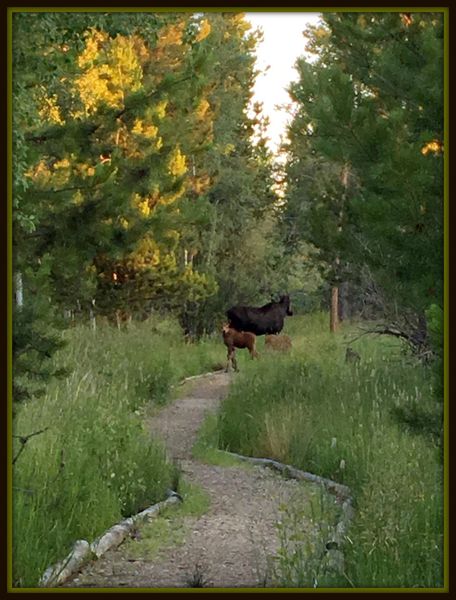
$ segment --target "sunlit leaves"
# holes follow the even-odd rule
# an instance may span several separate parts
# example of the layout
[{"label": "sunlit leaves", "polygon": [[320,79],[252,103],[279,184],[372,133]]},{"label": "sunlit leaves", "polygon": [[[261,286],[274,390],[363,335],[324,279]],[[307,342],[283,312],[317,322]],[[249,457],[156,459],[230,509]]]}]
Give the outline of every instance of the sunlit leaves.
[{"label": "sunlit leaves", "polygon": [[212,28],[210,23],[207,19],[203,19],[200,25],[200,27],[195,39],[198,43],[199,42],[205,39],[210,33]]},{"label": "sunlit leaves", "polygon": [[123,106],[123,102],[127,93],[137,91],[141,85],[142,75],[142,69],[134,40],[120,35],[113,39],[109,38],[108,33],[92,30],[86,34],[86,47],[83,53],[79,56],[78,63],[83,73],[76,79],[75,84],[85,108],[86,114],[92,114],[96,112],[100,105],[104,104],[108,106],[118,108]]},{"label": "sunlit leaves", "polygon": [[[52,15],[22,15],[17,30],[16,58],[22,73],[14,89],[21,108],[16,117],[16,161],[28,176],[16,172],[16,205],[20,191],[30,207],[40,234],[21,245],[22,261],[36,263],[45,252],[50,258],[49,295],[58,306],[70,310],[75,304],[96,302],[97,310],[106,313],[124,305],[138,312],[151,301],[184,311],[186,302],[196,303],[212,295],[226,276],[233,282],[246,277],[251,296],[255,278],[244,273],[260,272],[267,256],[266,241],[251,231],[273,203],[269,159],[260,142],[255,148],[250,141],[254,123],[246,117],[254,74],[254,50],[258,34],[249,32],[244,16],[220,13],[74,14],[73,22],[65,13]],[[240,267],[241,247],[247,238],[250,255],[236,273],[226,256],[232,223],[240,244],[235,260]],[[46,67],[41,73],[35,66],[45,57]],[[23,231],[27,229],[24,210],[20,214]],[[85,285],[86,273],[91,272],[91,286]],[[33,44],[27,45],[27,32],[32,34]],[[214,264],[221,264],[216,282]],[[34,97],[27,91],[32,84]]]},{"label": "sunlit leaves", "polygon": [[443,144],[441,141],[437,140],[432,140],[428,142],[421,148],[421,152],[424,156],[430,153],[435,154],[439,154],[443,152]]},{"label": "sunlit leaves", "polygon": [[176,177],[181,176],[187,172],[186,157],[182,153],[179,147],[176,147],[171,153],[168,162],[168,172],[172,175]]}]

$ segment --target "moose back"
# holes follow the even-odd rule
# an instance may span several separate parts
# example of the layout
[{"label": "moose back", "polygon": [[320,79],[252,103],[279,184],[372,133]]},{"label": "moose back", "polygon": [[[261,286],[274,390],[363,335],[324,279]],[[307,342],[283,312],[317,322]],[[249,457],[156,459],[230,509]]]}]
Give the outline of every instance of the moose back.
[{"label": "moose back", "polygon": [[271,302],[261,307],[237,306],[230,308],[226,313],[230,326],[239,331],[245,331],[254,333],[255,335],[276,334],[281,332],[283,328],[285,316],[293,316],[289,295],[282,295],[278,302]]}]

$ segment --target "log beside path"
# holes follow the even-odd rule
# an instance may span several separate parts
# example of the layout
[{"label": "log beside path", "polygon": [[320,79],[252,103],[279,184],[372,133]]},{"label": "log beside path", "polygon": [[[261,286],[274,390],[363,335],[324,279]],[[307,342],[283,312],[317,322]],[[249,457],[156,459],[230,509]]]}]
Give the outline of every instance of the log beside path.
[{"label": "log beside path", "polygon": [[113,526],[91,543],[85,540],[77,540],[74,545],[72,551],[61,561],[47,569],[40,580],[40,587],[55,587],[61,585],[67,580],[87,562],[93,557],[99,558],[104,555],[107,551],[120,545],[131,532],[138,526],[159,515],[162,510],[168,506],[178,503],[180,500],[178,495],[171,492],[166,500],[155,504],[149,507],[132,517],[128,518]]},{"label": "log beside path", "polygon": [[[260,587],[274,587],[274,568],[280,548],[277,525],[283,516],[283,507],[296,505],[300,509],[323,487],[328,492],[334,494],[338,503],[345,507],[341,521],[329,527],[331,546],[341,569],[340,551],[351,514],[351,499],[347,487],[270,459],[254,458],[225,453],[231,457],[230,466],[206,464],[193,456],[192,449],[201,426],[207,414],[216,412],[222,399],[227,395],[232,374],[222,372],[188,378],[189,387],[181,386],[181,396],[152,416],[147,423],[152,435],[163,440],[170,458],[178,464],[186,481],[199,487],[209,496],[210,505],[208,511],[201,516],[179,516],[179,526],[183,532],[181,541],[161,547],[153,556],[148,554],[146,541],[141,547],[142,539],[134,540],[127,533],[123,540],[130,538],[127,543],[115,543],[107,551],[101,537],[96,546],[104,552],[99,558],[77,567],[77,572],[60,585],[67,588],[116,588],[167,589],[196,587],[256,589]],[[304,518],[301,524],[303,535],[312,535],[317,525]],[[95,558],[94,545],[90,550],[90,558]],[[169,526],[173,527],[173,517],[169,516]],[[117,535],[117,525],[110,533]]]}]

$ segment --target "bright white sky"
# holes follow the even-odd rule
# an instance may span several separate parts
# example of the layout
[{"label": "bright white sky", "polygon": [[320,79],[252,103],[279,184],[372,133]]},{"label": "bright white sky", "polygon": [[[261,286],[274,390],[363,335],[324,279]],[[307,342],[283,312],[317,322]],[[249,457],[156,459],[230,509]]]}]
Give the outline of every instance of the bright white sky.
[{"label": "bright white sky", "polygon": [[270,148],[275,152],[282,136],[285,132],[285,128],[288,118],[285,109],[280,110],[277,105],[290,104],[290,99],[286,91],[290,82],[297,79],[297,73],[294,68],[294,64],[297,58],[305,54],[304,48],[306,41],[302,33],[309,24],[315,25],[320,17],[320,13],[300,12],[283,12],[253,13],[247,12],[246,17],[252,24],[254,28],[261,27],[264,33],[264,40],[257,48],[257,67],[262,71],[269,65],[269,70],[264,74],[258,76],[254,90],[254,101],[263,102],[264,112],[270,119],[268,134],[271,139]]}]

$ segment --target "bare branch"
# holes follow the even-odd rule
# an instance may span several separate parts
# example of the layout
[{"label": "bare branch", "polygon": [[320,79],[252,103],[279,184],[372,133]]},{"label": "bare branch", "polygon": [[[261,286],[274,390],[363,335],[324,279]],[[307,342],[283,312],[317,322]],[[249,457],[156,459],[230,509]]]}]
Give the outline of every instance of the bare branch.
[{"label": "bare branch", "polygon": [[26,436],[14,435],[13,433],[13,437],[19,439],[20,443],[21,443],[21,447],[16,455],[13,459],[12,464],[14,465],[19,457],[23,451],[29,439],[46,431],[50,428],[48,427],[47,427],[43,429],[32,433]]}]

